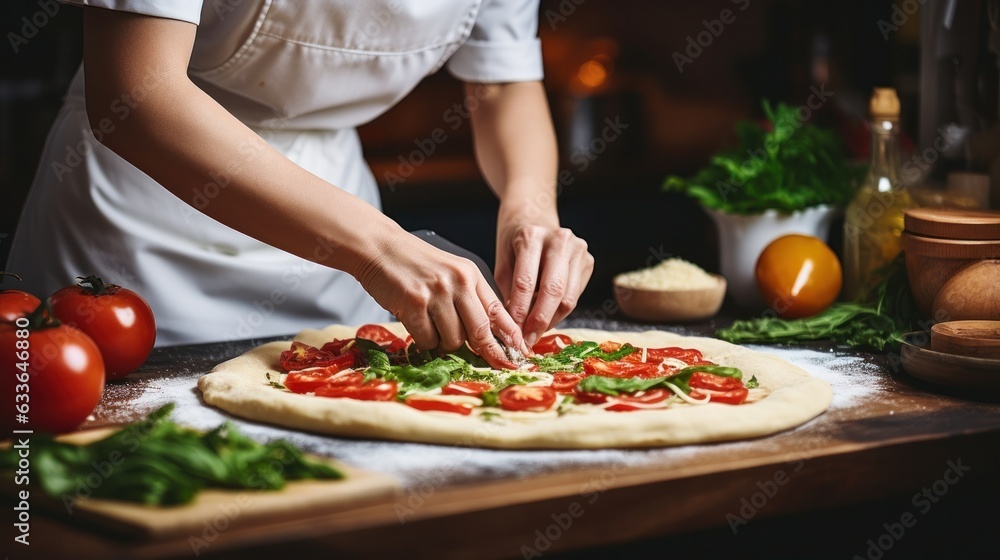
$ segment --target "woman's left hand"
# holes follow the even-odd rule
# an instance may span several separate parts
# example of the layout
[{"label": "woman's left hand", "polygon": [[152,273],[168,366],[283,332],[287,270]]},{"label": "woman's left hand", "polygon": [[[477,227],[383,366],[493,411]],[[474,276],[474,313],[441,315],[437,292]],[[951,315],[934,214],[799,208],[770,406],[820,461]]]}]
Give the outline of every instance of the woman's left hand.
[{"label": "woman's left hand", "polygon": [[578,237],[569,229],[560,227],[556,224],[540,224],[514,218],[504,219],[502,211],[498,226],[495,276],[505,300],[505,304],[511,316],[522,330],[527,347],[531,347],[541,334],[558,323],[574,309],[593,272],[594,258],[588,251],[587,242]]}]

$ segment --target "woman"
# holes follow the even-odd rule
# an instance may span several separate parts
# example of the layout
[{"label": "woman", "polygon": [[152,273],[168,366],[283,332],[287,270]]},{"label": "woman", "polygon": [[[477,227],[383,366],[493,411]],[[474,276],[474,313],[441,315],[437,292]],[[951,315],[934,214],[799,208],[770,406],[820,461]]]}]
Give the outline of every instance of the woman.
[{"label": "woman", "polygon": [[[466,341],[495,365],[507,363],[495,337],[520,351],[571,311],[590,276],[594,262],[583,241],[559,226],[555,205],[556,148],[543,90],[536,1],[526,0],[313,0],[293,3],[268,0],[157,1],[133,0],[73,0],[86,7],[84,61],[51,132],[15,238],[8,267],[31,280],[34,291],[48,294],[80,273],[98,273],[127,284],[147,297],[158,319],[158,345],[281,334],[335,322],[353,324],[387,319],[384,309],[397,316],[421,348],[455,349]],[[469,103],[477,158],[485,178],[499,198],[496,275],[506,301],[501,304],[473,264],[426,245],[380,213],[376,182],[364,161],[354,128],[386,111],[424,77],[446,65],[479,103]]]}]

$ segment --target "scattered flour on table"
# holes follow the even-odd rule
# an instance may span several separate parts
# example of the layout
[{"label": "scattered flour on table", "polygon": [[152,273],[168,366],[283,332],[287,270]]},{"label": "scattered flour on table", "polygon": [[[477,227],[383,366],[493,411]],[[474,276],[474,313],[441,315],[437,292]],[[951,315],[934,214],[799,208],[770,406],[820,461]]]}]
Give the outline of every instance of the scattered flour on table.
[{"label": "scattered flour on table", "polygon": [[[607,449],[599,450],[520,451],[454,447],[413,443],[353,439],[308,433],[240,420],[211,407],[202,402],[195,376],[150,377],[141,380],[142,394],[130,401],[136,411],[147,412],[169,402],[176,403],[172,418],[177,423],[201,430],[211,429],[227,420],[234,421],[244,433],[260,441],[284,438],[310,452],[335,458],[363,469],[384,472],[396,476],[406,489],[441,488],[465,483],[517,478],[581,468],[603,468],[602,472],[614,476],[624,467],[654,466],[665,469],[686,464],[698,456],[723,459],[748,453],[776,453],[781,451],[780,439],[792,432],[752,440],[638,450]],[[752,349],[779,356],[795,364],[831,384],[834,394],[832,409],[856,407],[877,393],[878,368],[858,358],[810,350],[759,346]],[[807,429],[814,421],[796,429]]]},{"label": "scattered flour on table", "polygon": [[758,352],[774,355],[806,370],[810,375],[828,381],[834,394],[830,409],[842,409],[860,405],[874,396],[882,387],[884,376],[879,373],[881,369],[859,357],[839,354],[833,351],[827,352],[801,348],[751,345],[746,347]]}]

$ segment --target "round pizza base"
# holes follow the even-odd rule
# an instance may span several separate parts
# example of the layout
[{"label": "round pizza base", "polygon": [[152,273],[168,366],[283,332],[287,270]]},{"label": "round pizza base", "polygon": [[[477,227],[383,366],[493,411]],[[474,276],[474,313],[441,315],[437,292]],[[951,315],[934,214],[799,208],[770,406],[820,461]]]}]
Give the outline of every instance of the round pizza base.
[{"label": "round pizza base", "polygon": [[[751,438],[776,433],[803,424],[828,409],[833,393],[827,382],[809,375],[806,371],[780,358],[714,339],[682,336],[662,331],[614,332],[586,329],[557,330],[577,340],[628,342],[639,347],[679,347],[699,349],[711,362],[742,369],[746,380],[755,375],[762,389],[751,391],[755,401],[740,405],[711,403],[703,405],[680,405],[661,410],[576,414],[528,420],[492,420],[449,413],[420,411],[398,402],[377,402],[328,398],[293,393],[271,386],[265,374],[279,380],[279,354],[290,345],[284,341],[266,344],[221,364],[198,380],[205,402],[242,418],[303,430],[341,436],[465,446],[514,449],[567,449],[656,447]],[[295,339],[318,347],[335,338],[354,338],[357,327],[333,326],[320,330],[304,330]],[[399,323],[384,325],[398,334],[406,334]]]}]

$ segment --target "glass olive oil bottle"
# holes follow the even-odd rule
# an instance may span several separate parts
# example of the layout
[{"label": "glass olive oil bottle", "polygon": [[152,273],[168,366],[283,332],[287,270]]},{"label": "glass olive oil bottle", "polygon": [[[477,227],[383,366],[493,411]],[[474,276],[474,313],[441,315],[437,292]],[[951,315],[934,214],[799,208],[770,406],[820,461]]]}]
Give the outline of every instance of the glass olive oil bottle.
[{"label": "glass olive oil bottle", "polygon": [[891,88],[876,88],[870,102],[872,144],[870,170],[846,211],[844,243],[844,296],[853,301],[879,282],[874,272],[897,256],[901,250],[900,236],[904,228],[904,210],[915,205],[900,178],[901,160],[899,142],[899,126],[900,104],[895,90]]}]

